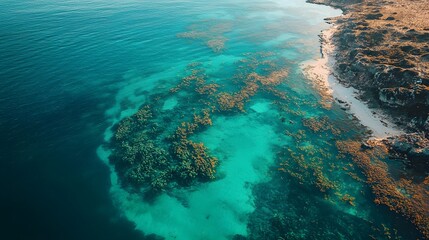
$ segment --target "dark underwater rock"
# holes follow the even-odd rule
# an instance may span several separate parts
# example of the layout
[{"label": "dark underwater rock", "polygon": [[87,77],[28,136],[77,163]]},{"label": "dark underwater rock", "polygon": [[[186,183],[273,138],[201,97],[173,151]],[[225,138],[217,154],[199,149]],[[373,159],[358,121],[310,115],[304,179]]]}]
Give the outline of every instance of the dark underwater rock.
[{"label": "dark underwater rock", "polygon": [[411,169],[416,172],[429,173],[429,141],[425,135],[421,134],[407,134],[390,138],[389,140],[385,142],[390,149],[390,154],[393,156],[399,156],[406,160],[409,169]]}]

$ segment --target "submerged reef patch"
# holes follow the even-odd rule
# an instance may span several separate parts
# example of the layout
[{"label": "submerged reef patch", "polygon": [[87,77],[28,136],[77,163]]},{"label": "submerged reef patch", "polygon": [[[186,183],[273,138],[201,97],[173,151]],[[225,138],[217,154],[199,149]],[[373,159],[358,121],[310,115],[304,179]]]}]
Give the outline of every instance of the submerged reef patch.
[{"label": "submerged reef patch", "polygon": [[[206,72],[206,65],[197,62],[189,64],[175,86],[168,88],[164,92],[148,94],[147,99],[135,114],[120,121],[113,129],[114,133],[109,145],[112,152],[110,159],[118,174],[120,183],[129,192],[144,196],[171,201],[192,218],[193,211],[199,204],[192,205],[191,192],[203,189],[220,189],[216,185],[226,179],[230,181],[221,170],[224,163],[230,164],[227,171],[237,168],[242,171],[239,161],[231,163],[227,161],[231,156],[225,148],[233,148],[237,146],[224,146],[222,142],[240,142],[240,136],[231,136],[216,124],[228,122],[218,120],[231,118],[244,119],[251,114],[254,121],[244,123],[264,122],[263,132],[268,129],[279,135],[269,134],[273,139],[264,145],[263,153],[270,149],[275,165],[271,168],[253,159],[246,172],[240,173],[253,179],[249,186],[235,186],[242,192],[248,191],[238,199],[245,199],[250,206],[231,218],[240,222],[240,234],[251,239],[269,238],[274,239],[334,238],[349,237],[360,229],[368,229],[368,237],[375,239],[404,236],[397,232],[397,226],[389,219],[381,217],[374,224],[374,206],[372,202],[370,189],[365,182],[366,172],[360,173],[361,165],[349,159],[354,157],[353,152],[347,154],[338,144],[365,134],[347,116],[337,117],[338,113],[320,106],[316,95],[295,88],[299,83],[293,81],[297,74],[290,70],[290,66],[298,67],[298,63],[292,63],[280,55],[270,52],[244,54],[229,66],[233,71],[224,76],[216,72]],[[146,210],[141,222],[145,223],[157,213]],[[254,111],[254,104],[263,102],[264,111]],[[413,193],[407,181],[403,181],[401,186],[409,193]],[[265,179],[270,185],[254,180],[266,175],[272,179]],[[263,156],[249,156],[241,152],[247,158],[261,158],[260,162],[267,161]],[[413,215],[416,223],[422,224],[421,215]],[[211,216],[200,215],[207,211],[200,211],[197,215],[211,221]],[[248,236],[242,228],[248,221]],[[239,132],[245,136],[244,131],[251,131],[252,127],[246,126],[245,130]],[[210,131],[222,136],[218,138],[209,135]],[[253,136],[260,138],[265,136],[259,132]],[[245,144],[252,145],[254,140],[248,139]],[[162,227],[169,224],[165,221],[159,221]],[[260,187],[271,190],[267,195]],[[246,194],[253,191],[250,199]],[[241,146],[247,150],[252,146]],[[329,220],[321,221],[325,215]],[[286,201],[279,204],[278,199]],[[251,171],[264,172],[256,174]],[[391,205],[397,207],[396,202]]]},{"label": "submerged reef patch", "polygon": [[356,165],[360,167],[365,175],[368,183],[371,187],[372,191],[375,196],[375,203],[385,205],[391,210],[409,218],[417,227],[421,231],[425,237],[429,237],[429,181],[427,177],[422,183],[416,183],[409,179],[402,178],[398,180],[393,179],[389,171],[386,158],[388,151],[385,145],[375,141],[368,141],[369,147],[362,148],[362,143],[355,141],[338,141],[336,144],[340,152],[351,156]]},{"label": "submerged reef patch", "polygon": [[[178,84],[167,92],[150,96],[144,105],[133,115],[123,119],[113,127],[114,133],[109,145],[112,150],[110,161],[117,171],[122,185],[131,191],[135,191],[154,196],[163,191],[170,191],[175,188],[191,186],[195,183],[216,180],[216,168],[219,163],[218,158],[212,155],[204,143],[195,141],[194,136],[206,128],[212,126],[212,116],[246,112],[245,104],[253,97],[259,93],[271,94],[271,98],[279,100],[286,98],[275,89],[288,75],[288,70],[279,68],[275,59],[266,59],[273,54],[256,54],[247,59],[236,62],[238,70],[231,81],[218,83],[209,78],[200,63],[189,64],[186,70],[187,74]],[[178,102],[170,108],[164,108],[165,103],[173,98]]]},{"label": "submerged reef patch", "polygon": [[[123,184],[137,189],[142,188],[148,191],[162,191],[176,183],[183,185],[189,184],[194,180],[207,180],[213,178],[214,170],[217,163],[217,159],[209,154],[203,143],[195,143],[187,138],[199,128],[211,123],[208,112],[204,111],[202,117],[195,115],[193,121],[189,122],[184,122],[177,129],[174,135],[165,139],[159,139],[164,130],[156,121],[157,114],[153,114],[154,110],[150,105],[145,105],[134,115],[124,119],[117,125],[116,130],[111,142],[111,146],[113,150],[109,160],[115,165]],[[163,145],[163,141],[169,142]]]},{"label": "submerged reef patch", "polygon": [[225,36],[226,33],[230,31],[232,27],[232,22],[225,20],[221,21],[217,20],[212,21],[208,20],[204,20],[196,23],[188,27],[188,31],[177,34],[177,37],[182,38],[195,40],[204,42],[206,46],[210,48],[213,52],[218,53],[222,52],[225,48],[226,43],[228,39]]},{"label": "submerged reef patch", "polygon": [[[365,136],[365,132],[346,125],[347,121],[340,125],[329,117],[331,111],[319,106],[322,113],[318,116],[304,117],[305,113],[289,114],[295,111],[287,111],[289,119],[281,119],[278,130],[293,140],[276,149],[276,169],[273,165],[272,179],[268,182],[257,185],[253,190],[256,197],[256,211],[250,215],[249,234],[248,239],[381,239],[405,239],[411,236],[422,237],[417,233],[403,232],[402,225],[409,227],[404,219],[400,220],[391,215],[387,209],[380,215],[374,214],[374,210],[380,202],[386,200],[387,195],[379,196],[375,202],[371,202],[374,182],[365,181],[366,173],[360,173],[361,165],[351,159],[354,155],[344,155],[346,149],[341,144]],[[423,204],[426,198],[416,193],[421,191],[420,187],[410,190],[410,181],[402,181],[396,186],[404,189],[417,198],[414,203],[426,208]],[[276,106],[282,111],[286,111],[286,105],[293,106],[292,102],[276,102]],[[389,177],[380,173],[374,183],[385,181]],[[366,154],[361,148],[361,144],[356,141],[356,146],[365,158]],[[387,156],[385,152],[381,151],[376,154],[379,158]],[[399,205],[396,200],[390,204],[395,208]],[[383,185],[379,185],[376,191],[387,188]],[[302,106],[306,105],[305,100],[301,100]],[[410,212],[416,214],[418,210]],[[426,223],[422,220],[420,224]]]}]

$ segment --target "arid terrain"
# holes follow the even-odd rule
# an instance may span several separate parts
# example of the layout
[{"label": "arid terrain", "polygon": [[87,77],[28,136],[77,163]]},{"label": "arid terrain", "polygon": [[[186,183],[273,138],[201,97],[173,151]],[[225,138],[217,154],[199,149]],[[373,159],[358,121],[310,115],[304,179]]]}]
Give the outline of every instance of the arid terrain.
[{"label": "arid terrain", "polygon": [[[429,167],[429,146],[423,144],[429,136],[429,5],[427,0],[396,0],[388,1],[366,0],[309,0],[309,2],[329,5],[344,10],[344,15],[326,20],[337,26],[332,39],[336,47],[334,72],[339,81],[360,91],[359,97],[375,109],[382,110],[391,117],[393,121],[408,131],[411,135],[397,137],[389,142],[401,142],[412,147],[400,150],[401,154],[412,164],[428,173]],[[396,146],[392,146],[392,150],[398,150]]]},{"label": "arid terrain", "polygon": [[[429,20],[429,2],[425,0],[392,0],[388,1],[368,0],[308,0],[308,2],[327,5],[342,9],[344,13],[342,16],[326,19],[329,23],[335,24],[334,32],[331,38],[321,35],[322,45],[335,45],[335,50],[332,57],[336,60],[332,70],[335,76],[343,85],[350,86],[359,91],[359,98],[366,103],[373,109],[382,112],[403,129],[407,133],[397,136],[391,136],[378,142],[385,147],[391,159],[404,165],[402,172],[395,177],[385,167],[381,167],[386,173],[386,178],[380,179],[377,183],[371,182],[374,178],[366,174],[371,185],[379,190],[388,192],[388,186],[394,186],[398,189],[402,189],[400,182],[408,182],[413,194],[408,197],[396,198],[393,189],[381,203],[392,207],[390,209],[408,217],[420,230],[428,238],[429,228],[427,221],[429,214],[427,200],[429,192],[427,185],[429,169]],[[362,144],[361,149],[356,148],[355,155],[361,159],[367,157],[367,148],[372,149],[374,144],[368,141],[369,144]],[[367,171],[375,165],[368,162],[361,167]],[[420,203],[411,203],[418,198],[414,197],[419,195]],[[390,178],[391,184],[381,184]],[[394,199],[402,199],[392,205]],[[378,170],[376,176],[381,176]]]},{"label": "arid terrain", "polygon": [[337,47],[336,58],[337,62],[335,70],[340,80],[362,91],[362,98],[369,101],[372,106],[383,108],[392,114],[396,122],[412,131],[424,131],[427,137],[429,126],[428,112],[429,108],[429,3],[425,0],[412,1],[408,0],[378,1],[370,0],[356,1],[310,0],[316,3],[325,3],[343,9],[346,14],[341,17],[327,20],[338,26],[338,30],[334,36]]}]

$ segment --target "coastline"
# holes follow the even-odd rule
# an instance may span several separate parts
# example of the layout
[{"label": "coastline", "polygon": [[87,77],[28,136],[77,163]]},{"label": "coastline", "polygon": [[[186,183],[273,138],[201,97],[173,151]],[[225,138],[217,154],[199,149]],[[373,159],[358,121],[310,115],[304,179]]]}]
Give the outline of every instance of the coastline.
[{"label": "coastline", "polygon": [[337,26],[337,31],[333,37],[335,44],[335,75],[340,81],[359,90],[359,97],[370,104],[372,108],[379,109],[409,133],[421,133],[423,137],[429,138],[429,63],[428,58],[429,47],[427,43],[429,39],[429,8],[425,0],[395,0],[388,2],[380,2],[373,0],[307,0],[307,2],[325,5],[341,9],[344,13],[340,16],[328,20]]},{"label": "coastline", "polygon": [[405,134],[405,131],[395,124],[383,113],[379,110],[370,108],[366,102],[358,98],[359,95],[358,90],[350,86],[346,86],[338,80],[337,75],[334,70],[335,60],[335,45],[331,38],[337,30],[337,26],[333,25],[329,28],[322,31],[320,35],[321,43],[321,57],[317,59],[303,62],[301,66],[303,73],[312,83],[321,96],[322,100],[321,104],[326,108],[330,108],[334,102],[337,102],[343,110],[355,117],[361,124],[371,131],[370,140],[380,140]]},{"label": "coastline", "polygon": [[[425,53],[429,48],[425,43],[425,39],[429,39],[429,22],[425,18],[427,6],[421,1],[394,0],[388,3],[372,1],[306,0],[312,3],[321,4],[343,9],[343,14],[339,17],[327,19],[333,26],[321,33],[321,59],[303,63],[303,72],[322,96],[322,101],[337,101],[343,110],[353,115],[373,133],[362,142],[337,142],[340,151],[349,154],[362,171],[375,196],[374,203],[383,205],[411,221],[422,234],[422,238],[429,239],[429,112],[429,83],[428,79],[429,61],[425,60]],[[403,129],[392,123],[393,119]],[[418,18],[409,18],[418,14]],[[404,9],[404,3],[409,5]],[[375,152],[380,154],[377,158]]]}]

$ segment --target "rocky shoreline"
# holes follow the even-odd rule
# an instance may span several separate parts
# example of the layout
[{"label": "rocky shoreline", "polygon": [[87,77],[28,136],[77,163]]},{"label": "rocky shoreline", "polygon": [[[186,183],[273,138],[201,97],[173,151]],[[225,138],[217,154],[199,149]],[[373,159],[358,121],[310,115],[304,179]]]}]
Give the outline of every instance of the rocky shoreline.
[{"label": "rocky shoreline", "polygon": [[[418,167],[424,167],[424,172],[429,173],[429,145],[427,140],[429,136],[429,5],[425,4],[425,0],[412,1],[408,0],[378,1],[372,0],[308,0],[308,2],[327,5],[344,10],[344,15],[325,20],[335,25],[335,30],[331,39],[335,46],[334,58],[335,62],[332,66],[334,75],[343,85],[352,87],[358,90],[358,97],[369,105],[372,109],[381,111],[402,128],[406,130],[407,134],[392,136],[386,142],[394,156],[397,150],[394,143],[413,147],[400,155],[408,161],[408,165]],[[327,40],[321,37],[322,45]]]},{"label": "rocky shoreline", "polygon": [[[331,92],[331,98],[335,98],[340,105],[344,102],[350,102],[343,96],[351,92],[343,91],[335,85],[353,89],[353,97],[365,103],[375,112],[379,112],[387,116],[389,120],[403,129],[405,133],[399,134],[387,134],[375,140],[371,139],[361,144],[361,152],[353,150],[357,159],[365,157],[366,152],[381,145],[385,147],[391,161],[399,162],[403,166],[399,174],[386,169],[386,176],[391,182],[391,186],[401,186],[400,181],[409,181],[409,187],[424,201],[411,204],[409,209],[404,211],[395,206],[391,209],[408,217],[418,227],[425,237],[429,238],[429,225],[420,220],[429,218],[429,210],[425,203],[429,195],[429,35],[429,6],[425,0],[412,1],[408,0],[379,1],[375,0],[306,0],[311,3],[327,5],[344,10],[342,16],[325,19],[334,25],[327,36],[326,32],[321,34],[322,54],[326,54],[326,48],[335,48],[327,52],[329,56],[322,56],[329,68],[329,74],[335,78],[335,83],[328,79],[322,84],[321,93]],[[366,116],[356,116],[372,131],[377,125],[369,126]],[[397,195],[403,198],[397,206],[406,206],[406,202],[415,200],[413,196],[409,198]],[[386,199],[382,203],[388,206],[393,199]],[[362,166],[364,170],[372,168],[369,163]],[[416,214],[417,207],[422,215]],[[353,113],[348,105],[347,111]],[[395,196],[393,192],[385,195]]]},{"label": "rocky shoreline", "polygon": [[339,81],[338,74],[333,70],[336,64],[335,55],[335,46],[332,40],[333,35],[337,30],[337,26],[325,30],[320,34],[321,48],[321,53],[322,57],[316,60],[307,61],[301,64],[303,74],[312,82],[314,87],[319,93],[321,97],[320,103],[326,108],[331,108],[334,101],[340,105],[341,109],[345,111],[367,128],[371,140],[403,135],[405,132],[395,124],[393,119],[378,109],[374,109],[369,107],[366,101],[363,101],[359,96],[359,90]]}]

